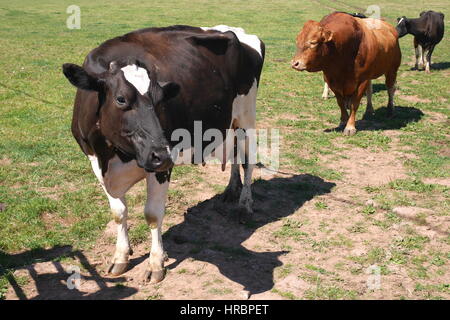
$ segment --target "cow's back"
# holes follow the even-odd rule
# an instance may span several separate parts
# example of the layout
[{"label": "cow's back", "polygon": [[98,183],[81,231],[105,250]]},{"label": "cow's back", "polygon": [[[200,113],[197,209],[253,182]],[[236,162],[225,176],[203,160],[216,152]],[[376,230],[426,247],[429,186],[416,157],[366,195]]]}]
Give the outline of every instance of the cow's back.
[{"label": "cow's back", "polygon": [[386,73],[386,70],[393,69],[397,69],[401,61],[401,52],[398,41],[398,34],[395,28],[387,22],[378,19],[369,18],[365,19],[356,19],[364,34],[360,48],[360,52],[364,56],[362,69],[367,69],[371,76],[371,78],[376,78]]},{"label": "cow's back", "polygon": [[442,39],[444,34],[444,15],[441,13],[432,11],[428,11],[423,13],[419,19],[424,19],[424,35],[435,44],[439,43]]}]

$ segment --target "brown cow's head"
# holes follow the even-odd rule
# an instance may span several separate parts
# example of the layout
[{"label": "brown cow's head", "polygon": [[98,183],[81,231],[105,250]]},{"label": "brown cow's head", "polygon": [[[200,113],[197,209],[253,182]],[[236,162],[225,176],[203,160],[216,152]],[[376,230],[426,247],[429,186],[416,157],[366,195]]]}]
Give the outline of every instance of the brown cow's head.
[{"label": "brown cow's head", "polygon": [[108,142],[118,149],[134,156],[139,166],[150,172],[159,171],[165,171],[171,168],[173,164],[170,154],[169,144],[163,131],[155,109],[160,104],[178,94],[179,86],[174,83],[161,84],[157,82],[147,69],[136,64],[126,65],[121,69],[116,62],[111,62],[108,71],[96,75],[87,73],[82,67],[72,64],[63,64],[63,73],[72,84],[80,89],[98,92],[99,106],[98,114],[99,118],[98,124],[102,133],[106,138]]},{"label": "brown cow's head", "polygon": [[316,21],[310,20],[305,23],[303,28],[297,37],[296,41],[297,47],[297,51],[292,61],[292,68],[293,68],[299,71],[317,72],[322,70],[323,57],[327,55],[327,44],[333,39],[333,35],[331,31],[324,28]]}]

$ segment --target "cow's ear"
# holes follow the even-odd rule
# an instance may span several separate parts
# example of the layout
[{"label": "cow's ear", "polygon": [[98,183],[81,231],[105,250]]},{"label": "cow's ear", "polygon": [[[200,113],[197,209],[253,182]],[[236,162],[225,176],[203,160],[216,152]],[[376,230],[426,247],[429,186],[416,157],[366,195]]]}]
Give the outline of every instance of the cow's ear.
[{"label": "cow's ear", "polygon": [[164,82],[158,82],[158,83],[161,87],[163,91],[163,101],[168,100],[177,96],[180,90],[180,86],[176,83],[172,82],[168,82],[162,83]]},{"label": "cow's ear", "polygon": [[180,90],[180,86],[177,84],[173,82],[160,82],[158,81],[156,85],[154,85],[150,84],[149,88],[148,93],[152,100],[154,105],[158,105],[160,103],[168,100],[177,96]]},{"label": "cow's ear", "polygon": [[228,31],[223,33],[210,33],[200,34],[192,36],[185,38],[190,42],[195,45],[204,47],[215,54],[220,55],[225,54],[231,42],[232,43],[238,41],[236,36],[232,31]]},{"label": "cow's ear", "polygon": [[322,33],[324,41],[323,39],[323,43],[324,42],[326,43],[332,41],[333,37],[333,32],[330,30],[324,29]]},{"label": "cow's ear", "polygon": [[90,75],[81,67],[77,65],[69,63],[65,63],[67,64],[63,64],[63,72],[65,76],[70,82],[72,84],[76,87],[80,89],[94,91],[100,91],[102,87],[102,81],[95,77]]}]

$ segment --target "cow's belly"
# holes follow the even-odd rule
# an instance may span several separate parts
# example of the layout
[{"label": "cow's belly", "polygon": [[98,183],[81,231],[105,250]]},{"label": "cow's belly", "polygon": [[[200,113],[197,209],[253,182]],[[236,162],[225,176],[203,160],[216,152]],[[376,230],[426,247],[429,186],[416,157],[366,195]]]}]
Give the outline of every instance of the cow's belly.
[{"label": "cow's belly", "polygon": [[[256,78],[251,88],[246,95],[239,95],[233,100],[232,109],[232,115],[225,138],[215,149],[212,149],[205,153],[205,149],[202,150],[204,157],[201,158],[197,157],[197,159],[203,159],[207,162],[217,162],[217,159],[220,163],[224,164],[235,158],[234,149],[234,138],[235,136],[234,129],[255,129],[256,117],[256,109],[257,83]],[[196,148],[191,148],[181,151],[175,161],[175,165],[189,164],[194,157],[194,164],[201,164],[196,162],[195,163],[194,150]]]}]

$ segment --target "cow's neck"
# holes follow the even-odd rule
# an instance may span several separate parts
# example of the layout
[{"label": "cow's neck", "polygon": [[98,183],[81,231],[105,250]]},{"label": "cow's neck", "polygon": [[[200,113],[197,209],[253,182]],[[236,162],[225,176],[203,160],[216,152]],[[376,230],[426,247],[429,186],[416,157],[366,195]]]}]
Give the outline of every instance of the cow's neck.
[{"label": "cow's neck", "polygon": [[421,34],[421,29],[420,31],[418,27],[419,23],[419,19],[409,19],[408,22],[410,22],[406,25],[407,31],[408,33],[413,35],[416,36],[417,36]]},{"label": "cow's neck", "polygon": [[[342,47],[337,46],[330,49],[329,54],[325,58],[322,65],[322,70],[325,76],[329,83],[331,89],[335,92],[339,92],[343,94],[348,90],[348,83],[353,82],[354,66],[355,64],[356,54],[350,54]],[[342,81],[344,75],[348,75],[345,79],[345,81]]]}]

